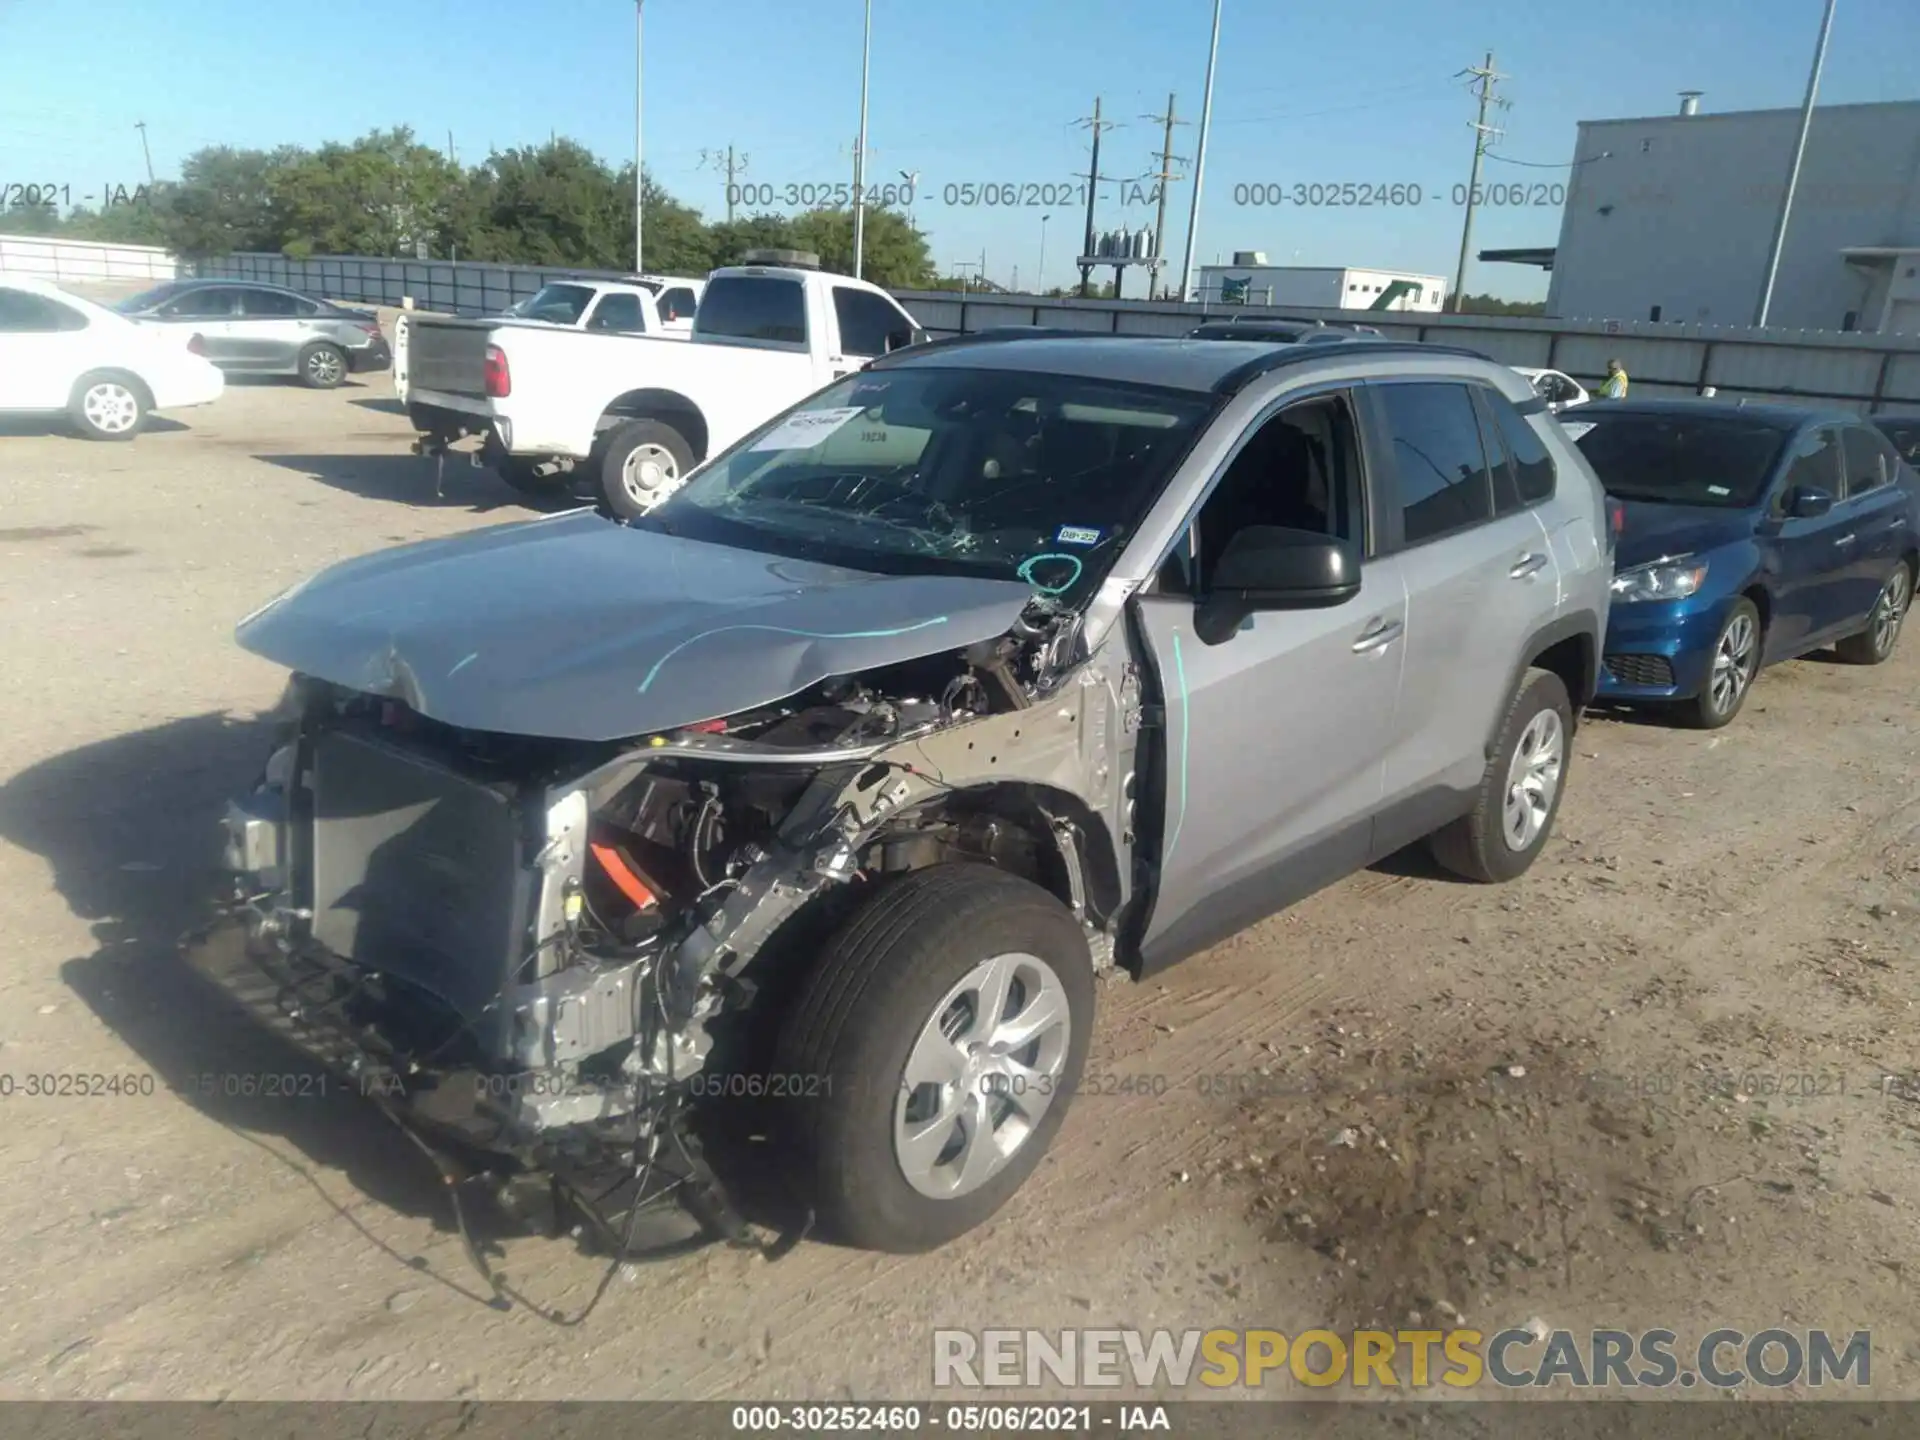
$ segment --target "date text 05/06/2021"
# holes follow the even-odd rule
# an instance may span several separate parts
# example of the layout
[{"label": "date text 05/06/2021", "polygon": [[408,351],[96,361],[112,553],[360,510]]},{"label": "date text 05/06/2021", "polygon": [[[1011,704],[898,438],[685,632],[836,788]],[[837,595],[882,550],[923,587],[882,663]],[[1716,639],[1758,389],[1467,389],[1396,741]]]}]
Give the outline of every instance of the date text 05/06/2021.
[{"label": "date text 05/06/2021", "polygon": [[59,209],[79,205],[106,208],[145,204],[150,200],[150,188],[146,184],[102,183],[90,185],[83,181],[78,187],[68,181],[50,181],[28,182],[0,180],[0,209],[21,207]]}]

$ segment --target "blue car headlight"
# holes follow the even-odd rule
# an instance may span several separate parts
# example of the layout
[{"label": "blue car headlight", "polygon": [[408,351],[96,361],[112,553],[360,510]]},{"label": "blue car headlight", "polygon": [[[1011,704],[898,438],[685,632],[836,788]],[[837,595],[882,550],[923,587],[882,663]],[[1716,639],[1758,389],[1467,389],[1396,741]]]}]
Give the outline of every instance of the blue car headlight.
[{"label": "blue car headlight", "polygon": [[1664,559],[1616,573],[1611,583],[1612,600],[1617,603],[1678,600],[1691,597],[1700,589],[1708,572],[1708,562],[1692,557]]}]

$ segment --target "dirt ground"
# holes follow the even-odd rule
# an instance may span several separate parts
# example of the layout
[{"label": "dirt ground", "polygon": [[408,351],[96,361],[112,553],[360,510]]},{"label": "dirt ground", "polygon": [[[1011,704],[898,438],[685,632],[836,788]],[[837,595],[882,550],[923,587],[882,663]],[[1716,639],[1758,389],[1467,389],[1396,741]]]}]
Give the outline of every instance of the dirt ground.
[{"label": "dirt ground", "polygon": [[[329,394],[251,383],[122,447],[21,424],[0,431],[0,654],[0,1075],[15,1077],[0,1119],[0,1395],[18,1398],[865,1398],[927,1394],[934,1326],[1347,1327],[1371,1322],[1504,1325],[1872,1329],[1874,1397],[1920,1396],[1920,1092],[1913,1087],[1920,994],[1920,741],[1912,711],[1920,638],[1877,671],[1810,659],[1767,673],[1737,725],[1715,737],[1614,717],[1581,728],[1558,834],[1530,876],[1504,889],[1451,884],[1414,856],[1396,857],[1146,985],[1106,985],[1088,1083],[1041,1172],[995,1223],[931,1257],[881,1258],[808,1244],[776,1263],[725,1249],[623,1272],[584,1324],[488,1307],[421,1156],[357,1098],[254,1099],[194,1093],[194,1075],[262,1068],[254,1039],[223,1024],[169,957],[215,862],[215,817],[263,757],[256,713],[284,678],[231,643],[234,621],[316,567],[379,546],[524,518],[528,512],[489,473],[455,468],[439,501],[382,377]],[[570,1317],[591,1298],[605,1267],[569,1240],[504,1235],[498,1262],[520,1294]],[[132,1077],[132,1094],[28,1098],[24,1077],[52,1072]]]}]

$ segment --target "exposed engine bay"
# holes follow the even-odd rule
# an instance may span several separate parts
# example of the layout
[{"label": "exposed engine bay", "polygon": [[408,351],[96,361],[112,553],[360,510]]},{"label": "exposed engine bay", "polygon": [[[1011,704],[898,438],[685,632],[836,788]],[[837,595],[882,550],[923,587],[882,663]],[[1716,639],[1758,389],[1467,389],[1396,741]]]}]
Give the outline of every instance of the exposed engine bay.
[{"label": "exposed engine bay", "polygon": [[[283,708],[286,732],[257,788],[228,811],[228,863],[237,883],[220,921],[192,939],[193,960],[272,1026],[341,1070],[458,1176],[473,1153],[544,1175],[624,1253],[642,1208],[677,1203],[699,1220],[703,1236],[744,1242],[749,1231],[701,1154],[689,1117],[701,1093],[715,1093],[722,1018],[752,1009],[780,935],[814,908],[900,873],[955,859],[979,859],[1034,880],[1061,898],[1084,930],[1097,967],[1111,966],[1131,880],[1133,753],[1141,716],[1137,677],[1119,642],[1086,652],[1080,612],[1037,595],[1004,637],[820,683],[772,705],[614,744],[461,730],[422,715],[399,700],[296,675]],[[599,1210],[590,1190],[604,1176],[626,1177],[625,1223]]]}]

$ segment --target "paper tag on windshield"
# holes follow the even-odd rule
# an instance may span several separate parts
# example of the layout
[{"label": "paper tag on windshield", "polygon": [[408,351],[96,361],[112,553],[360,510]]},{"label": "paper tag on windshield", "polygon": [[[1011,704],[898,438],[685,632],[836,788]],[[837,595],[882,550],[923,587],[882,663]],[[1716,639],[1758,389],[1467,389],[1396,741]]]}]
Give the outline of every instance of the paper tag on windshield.
[{"label": "paper tag on windshield", "polygon": [[862,405],[800,412],[790,416],[751,447],[754,451],[801,449],[815,447],[866,409]]},{"label": "paper tag on windshield", "polygon": [[1569,440],[1576,441],[1595,427],[1595,422],[1569,422],[1563,421],[1562,426]]}]

